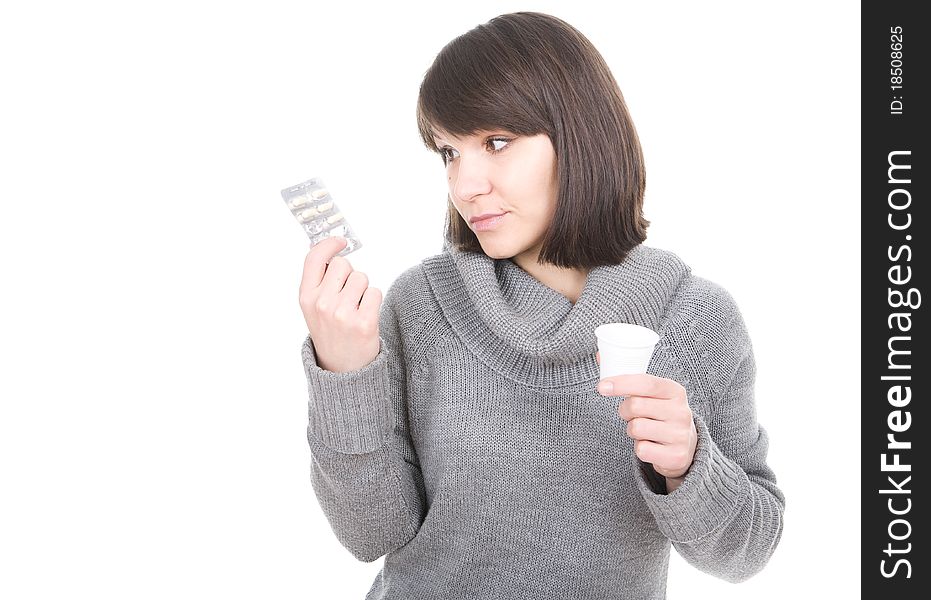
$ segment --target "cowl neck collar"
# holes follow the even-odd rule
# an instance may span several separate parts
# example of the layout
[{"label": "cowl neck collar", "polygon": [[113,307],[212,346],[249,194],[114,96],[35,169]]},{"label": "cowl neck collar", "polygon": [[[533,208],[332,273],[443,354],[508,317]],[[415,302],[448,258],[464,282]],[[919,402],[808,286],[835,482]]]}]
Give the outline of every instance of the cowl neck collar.
[{"label": "cowl neck collar", "polygon": [[598,379],[598,366],[594,358],[597,347],[594,329],[603,323],[620,322],[640,325],[661,333],[668,307],[680,284],[690,273],[689,267],[674,253],[638,244],[620,264],[596,267],[589,272],[581,294],[575,305],[560,293],[543,284],[509,259],[492,259],[483,253],[465,252],[452,247],[423,261],[428,281],[444,314],[455,332],[480,360],[502,375],[523,383],[540,387],[564,387]]}]

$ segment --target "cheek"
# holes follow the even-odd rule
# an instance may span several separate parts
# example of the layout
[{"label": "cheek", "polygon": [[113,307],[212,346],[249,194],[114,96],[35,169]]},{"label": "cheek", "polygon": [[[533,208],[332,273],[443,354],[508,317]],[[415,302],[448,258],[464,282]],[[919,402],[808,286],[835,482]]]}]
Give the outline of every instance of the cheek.
[{"label": "cheek", "polygon": [[448,198],[447,203],[447,211],[450,212],[450,216],[452,216],[452,210],[461,217],[462,215],[461,207],[455,202]]},{"label": "cheek", "polygon": [[536,213],[537,217],[543,222],[544,226],[548,225],[555,215],[556,209],[556,203],[554,198],[544,195],[545,199],[539,203]]}]

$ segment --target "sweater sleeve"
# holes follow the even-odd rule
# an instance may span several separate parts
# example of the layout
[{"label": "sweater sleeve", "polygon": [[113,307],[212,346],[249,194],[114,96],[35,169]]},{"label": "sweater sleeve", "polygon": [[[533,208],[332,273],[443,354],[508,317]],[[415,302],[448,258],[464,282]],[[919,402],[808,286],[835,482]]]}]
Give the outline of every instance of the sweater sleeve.
[{"label": "sweater sleeve", "polygon": [[319,504],[338,540],[360,561],[370,562],[402,546],[415,536],[424,518],[423,478],[408,427],[406,395],[409,352],[403,340],[398,297],[403,274],[391,287],[383,300],[379,319],[380,350],[373,362],[358,370],[340,373],[324,370],[318,366],[311,336],[307,336],[302,347],[302,357],[309,390],[309,418],[307,437],[311,452],[311,482]]},{"label": "sweater sleeve", "polygon": [[732,297],[721,287],[711,300],[711,324],[692,329],[691,345],[699,358],[699,366],[707,375],[711,405],[707,421],[698,414],[694,415],[698,441],[693,463],[679,487],[669,494],[665,494],[665,481],[657,486],[657,476],[651,465],[637,459],[636,464],[638,486],[661,531],[669,538],[680,555],[696,568],[727,581],[736,583],[750,578],[765,566],[780,540],[783,527],[784,495],[777,486],[775,475],[766,462],[768,443],[767,432],[757,423],[754,400],[755,364],[750,340],[743,320]]}]

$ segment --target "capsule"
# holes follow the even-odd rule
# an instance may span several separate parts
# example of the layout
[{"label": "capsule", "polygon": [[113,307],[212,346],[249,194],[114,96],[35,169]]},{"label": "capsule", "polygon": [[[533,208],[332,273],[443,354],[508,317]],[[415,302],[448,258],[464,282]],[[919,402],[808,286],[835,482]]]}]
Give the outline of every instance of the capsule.
[{"label": "capsule", "polygon": [[317,217],[319,213],[317,209],[311,208],[303,211],[299,213],[298,217],[301,222],[306,222],[311,220]]},{"label": "capsule", "polygon": [[336,213],[327,218],[327,222],[330,224],[337,222],[343,219],[343,215],[340,213]]},{"label": "capsule", "polygon": [[300,195],[302,196],[297,196],[291,199],[289,204],[291,208],[299,208],[308,204],[311,200],[305,195]]},{"label": "capsule", "polygon": [[324,188],[320,188],[312,191],[311,193],[312,197],[316,200],[322,199],[328,195],[328,191]]}]

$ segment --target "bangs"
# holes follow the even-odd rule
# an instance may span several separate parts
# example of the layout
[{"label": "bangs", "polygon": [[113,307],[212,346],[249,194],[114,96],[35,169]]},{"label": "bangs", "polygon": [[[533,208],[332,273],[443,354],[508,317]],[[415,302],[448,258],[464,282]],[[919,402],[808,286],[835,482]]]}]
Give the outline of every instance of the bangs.
[{"label": "bangs", "polygon": [[483,131],[503,129],[518,135],[535,135],[549,131],[550,114],[540,105],[540,97],[536,88],[540,85],[539,79],[529,67],[527,56],[521,56],[521,48],[503,41],[501,36],[488,31],[487,25],[480,25],[471,32],[452,41],[441,51],[421,84],[417,109],[417,116],[419,132],[425,146],[432,151],[438,152],[433,137],[444,132],[459,137],[475,135]]}]

